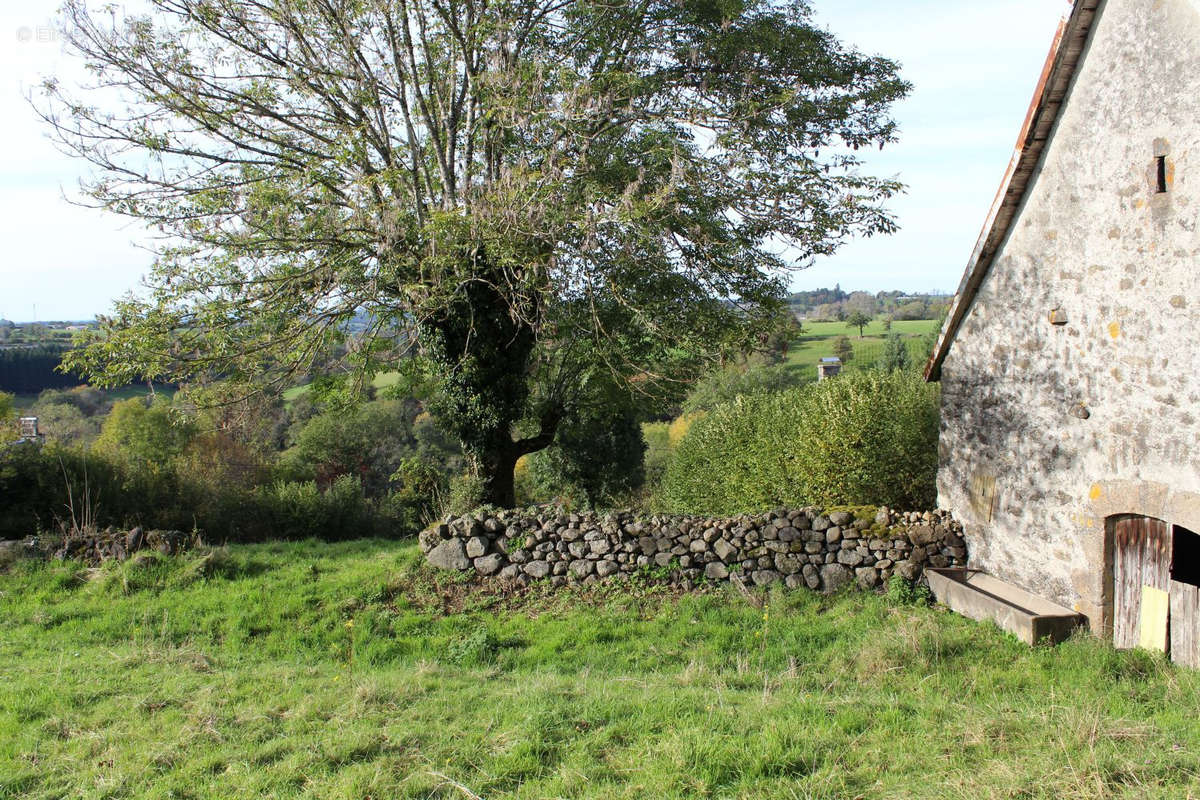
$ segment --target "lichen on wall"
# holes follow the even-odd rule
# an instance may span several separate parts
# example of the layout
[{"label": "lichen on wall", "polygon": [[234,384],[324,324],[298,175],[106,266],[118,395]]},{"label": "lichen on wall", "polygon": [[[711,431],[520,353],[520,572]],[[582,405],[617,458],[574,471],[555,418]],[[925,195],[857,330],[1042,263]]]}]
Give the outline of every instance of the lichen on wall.
[{"label": "lichen on wall", "polygon": [[[1103,7],[1066,104],[1030,190],[943,364],[939,504],[963,520],[974,565],[1090,616],[1096,628],[1105,621],[1105,519],[1095,505],[1092,488],[1105,482],[1167,485],[1180,496],[1200,492],[1200,434],[1195,421],[1200,402],[1200,320],[1189,305],[1200,293],[1200,176],[1200,119],[1195,110],[1200,91],[1200,18],[1186,0],[1110,0]],[[995,476],[990,517],[980,496],[980,476]],[[1168,191],[1159,191],[1158,157],[1164,157]],[[1055,325],[1049,313],[1057,309],[1067,322]]]},{"label": "lichen on wall", "polygon": [[420,534],[420,546],[432,566],[521,583],[545,579],[555,586],[596,581],[644,572],[687,587],[703,581],[741,580],[748,586],[782,585],[834,591],[851,582],[867,590],[881,586],[894,575],[913,580],[920,578],[926,566],[949,567],[965,564],[967,555],[959,524],[946,512],[898,512],[883,508],[866,510],[781,509],[763,514],[723,518],[653,515],[639,516],[629,512],[573,513],[554,508],[476,513],[435,524]]}]

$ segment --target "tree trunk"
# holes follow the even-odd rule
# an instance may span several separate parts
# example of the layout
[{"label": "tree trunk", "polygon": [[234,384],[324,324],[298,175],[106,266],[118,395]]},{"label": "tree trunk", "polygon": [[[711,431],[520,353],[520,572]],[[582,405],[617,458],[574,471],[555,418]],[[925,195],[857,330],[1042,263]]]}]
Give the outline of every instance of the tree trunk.
[{"label": "tree trunk", "polygon": [[503,293],[508,280],[501,274],[489,274],[484,254],[476,253],[471,264],[480,271],[478,279],[465,281],[454,300],[422,323],[419,334],[426,353],[439,365],[443,374],[441,389],[432,409],[443,428],[457,437],[484,487],[479,501],[507,508],[515,506],[514,475],[516,461],[523,455],[540,450],[552,443],[558,423],[557,410],[544,411],[538,435],[514,442],[512,428],[528,413],[529,365],[536,344],[539,309],[532,301],[524,300],[519,308],[512,307],[516,300]]},{"label": "tree trunk", "polygon": [[515,467],[519,457],[514,448],[497,454],[484,465],[480,476],[483,480],[484,490],[481,499],[482,503],[505,508],[512,508],[516,506],[515,489]]}]

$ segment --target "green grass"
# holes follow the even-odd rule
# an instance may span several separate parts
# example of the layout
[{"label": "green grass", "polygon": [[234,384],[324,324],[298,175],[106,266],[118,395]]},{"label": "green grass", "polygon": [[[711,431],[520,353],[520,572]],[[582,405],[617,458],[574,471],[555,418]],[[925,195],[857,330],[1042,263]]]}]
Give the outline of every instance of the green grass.
[{"label": "green grass", "polygon": [[[890,331],[885,330],[883,320],[875,319],[869,325],[864,327],[864,337],[884,337],[889,333],[899,333],[903,335],[916,335],[923,336],[938,326],[937,320],[916,320],[894,321]],[[858,339],[858,329],[848,327],[846,322],[803,322],[804,335],[825,338],[831,338],[841,335],[846,335]]]},{"label": "green grass", "polygon": [[892,323],[891,331],[885,331],[882,320],[875,320],[869,325],[864,327],[861,339],[856,328],[850,328],[843,322],[807,322],[803,324],[803,333],[799,339],[791,343],[786,362],[788,369],[801,371],[807,379],[817,380],[817,364],[821,357],[833,356],[833,340],[839,336],[849,336],[855,355],[846,368],[853,369],[872,366],[882,354],[889,333],[898,333],[903,337],[911,357],[918,362],[925,356],[924,336],[937,328],[938,322],[933,320],[897,321]]},{"label": "green grass", "polygon": [[[400,382],[401,374],[398,372],[387,372],[376,375],[372,381],[372,385],[377,389],[383,389],[395,385]],[[310,392],[310,384],[299,385],[292,387],[284,391],[282,395],[285,403],[291,403],[302,395]]]},{"label": "green grass", "polygon": [[1200,677],[1143,652],[1119,653],[1085,635],[1057,648],[1028,648],[995,629],[928,607],[892,605],[882,596],[852,594],[830,599],[804,592],[769,595],[769,618],[735,593],[715,589],[688,597],[638,582],[553,594],[540,588],[514,599],[425,568],[411,543],[269,544],[89,571],[72,564],[20,565],[0,578],[0,797],[43,798],[676,798],[1180,798],[1200,796]]}]

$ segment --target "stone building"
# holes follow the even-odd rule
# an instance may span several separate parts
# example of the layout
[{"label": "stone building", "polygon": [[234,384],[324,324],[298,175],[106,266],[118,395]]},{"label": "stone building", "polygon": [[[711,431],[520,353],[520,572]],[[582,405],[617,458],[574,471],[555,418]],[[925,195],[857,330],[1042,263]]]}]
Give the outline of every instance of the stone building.
[{"label": "stone building", "polygon": [[1200,0],[1078,0],[1059,29],[1010,166],[969,263],[925,375],[943,386],[938,503],[964,522],[972,567],[1084,614],[1094,629],[1129,647],[1145,639],[1149,605],[1169,597],[1171,646],[1196,635],[1194,607],[1200,564],[1200,461],[1200,68]]}]

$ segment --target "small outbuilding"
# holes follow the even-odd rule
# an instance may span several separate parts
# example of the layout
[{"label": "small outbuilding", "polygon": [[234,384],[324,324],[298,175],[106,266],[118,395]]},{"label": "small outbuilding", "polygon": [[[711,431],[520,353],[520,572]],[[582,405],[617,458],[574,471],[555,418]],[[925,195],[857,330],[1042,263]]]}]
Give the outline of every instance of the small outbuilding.
[{"label": "small outbuilding", "polygon": [[1200,345],[1200,2],[1196,0],[1077,0],[1059,29],[1011,162],[926,369],[927,380],[942,382],[939,503],[964,523],[972,567],[1085,615],[1093,628],[1124,647],[1147,644],[1168,649],[1176,659],[1200,666]]},{"label": "small outbuilding", "polygon": [[818,363],[818,381],[822,381],[836,376],[840,374],[842,367],[841,359],[837,357],[822,357]]}]

